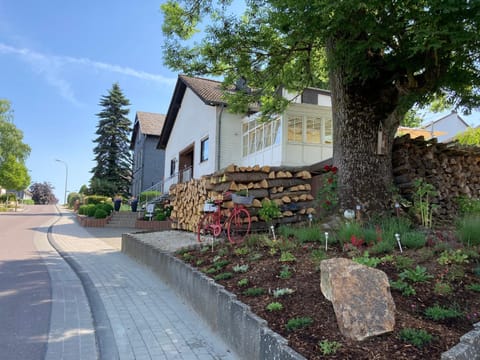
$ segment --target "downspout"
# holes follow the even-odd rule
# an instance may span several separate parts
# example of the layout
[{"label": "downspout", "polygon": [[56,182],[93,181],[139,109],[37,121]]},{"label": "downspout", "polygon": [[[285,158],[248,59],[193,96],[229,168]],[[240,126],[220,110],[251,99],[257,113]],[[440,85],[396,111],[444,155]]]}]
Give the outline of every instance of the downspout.
[{"label": "downspout", "polygon": [[225,104],[221,104],[220,109],[220,110],[217,117],[216,142],[216,155],[215,172],[219,170],[220,168],[220,161],[221,151],[220,153],[221,145],[221,123],[224,107],[225,109]]}]

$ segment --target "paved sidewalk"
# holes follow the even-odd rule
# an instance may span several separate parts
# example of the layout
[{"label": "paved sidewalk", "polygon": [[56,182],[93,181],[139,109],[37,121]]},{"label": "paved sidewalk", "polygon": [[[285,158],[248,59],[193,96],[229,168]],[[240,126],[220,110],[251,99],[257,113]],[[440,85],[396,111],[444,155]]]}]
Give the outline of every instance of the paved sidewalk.
[{"label": "paved sidewalk", "polygon": [[72,214],[64,212],[62,217],[53,226],[53,240],[57,248],[69,255],[88,277],[102,302],[111,327],[118,352],[119,359],[189,359],[232,359],[236,358],[213,332],[204,324],[202,319],[154,274],[147,268],[135,262],[118,250],[115,239],[120,237],[118,229],[96,231],[99,237],[93,239],[88,231],[77,224]]}]

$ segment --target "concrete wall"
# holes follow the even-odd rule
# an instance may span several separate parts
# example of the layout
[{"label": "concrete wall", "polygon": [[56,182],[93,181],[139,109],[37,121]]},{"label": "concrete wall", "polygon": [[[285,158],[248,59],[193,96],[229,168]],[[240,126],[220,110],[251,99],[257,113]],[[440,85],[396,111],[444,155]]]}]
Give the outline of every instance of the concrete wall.
[{"label": "concrete wall", "polygon": [[150,268],[180,296],[188,301],[190,305],[225,342],[239,358],[253,360],[306,360],[303,356],[288,347],[287,340],[268,328],[267,322],[251,312],[249,307],[238,300],[235,295],[230,293],[222,286],[217,284],[210,278],[168,253],[155,248],[143,242],[133,234],[122,234],[122,252]]}]

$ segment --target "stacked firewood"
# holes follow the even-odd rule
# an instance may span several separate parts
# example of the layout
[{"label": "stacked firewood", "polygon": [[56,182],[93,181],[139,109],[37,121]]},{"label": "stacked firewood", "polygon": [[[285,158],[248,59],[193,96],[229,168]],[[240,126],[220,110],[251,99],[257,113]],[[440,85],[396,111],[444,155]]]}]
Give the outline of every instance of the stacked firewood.
[{"label": "stacked firewood", "polygon": [[223,215],[228,216],[235,203],[225,194],[243,192],[254,198],[248,208],[251,215],[253,229],[261,229],[267,226],[259,216],[259,211],[262,207],[262,201],[267,200],[274,201],[279,207],[281,211],[281,217],[275,220],[280,223],[287,223],[305,220],[307,214],[315,213],[314,204],[314,198],[311,194],[311,173],[305,170],[280,168],[265,166],[242,167],[231,165],[221,171],[185,184],[179,184],[172,188],[170,194],[173,206],[172,217],[176,223],[175,228],[194,231],[202,214],[204,203],[209,200],[223,199],[222,208]]},{"label": "stacked firewood", "polygon": [[458,213],[457,199],[460,195],[475,198],[480,198],[480,147],[462,146],[456,143],[437,143],[436,138],[425,142],[423,138],[410,139],[408,134],[395,140],[393,155],[393,166],[394,180],[402,195],[408,199],[412,199],[415,191],[414,180],[420,178],[433,185],[439,194],[431,202],[438,205],[436,216],[442,220],[451,220]]}]

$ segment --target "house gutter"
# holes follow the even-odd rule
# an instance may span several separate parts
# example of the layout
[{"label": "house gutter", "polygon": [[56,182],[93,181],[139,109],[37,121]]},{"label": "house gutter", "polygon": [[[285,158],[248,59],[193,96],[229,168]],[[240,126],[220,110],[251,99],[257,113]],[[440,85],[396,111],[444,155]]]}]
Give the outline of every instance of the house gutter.
[{"label": "house gutter", "polygon": [[225,109],[225,104],[221,104],[220,106],[220,110],[217,117],[217,128],[216,135],[217,133],[216,142],[216,156],[215,171],[218,171],[220,166],[220,162],[221,136],[221,121],[223,113],[224,107]]}]

